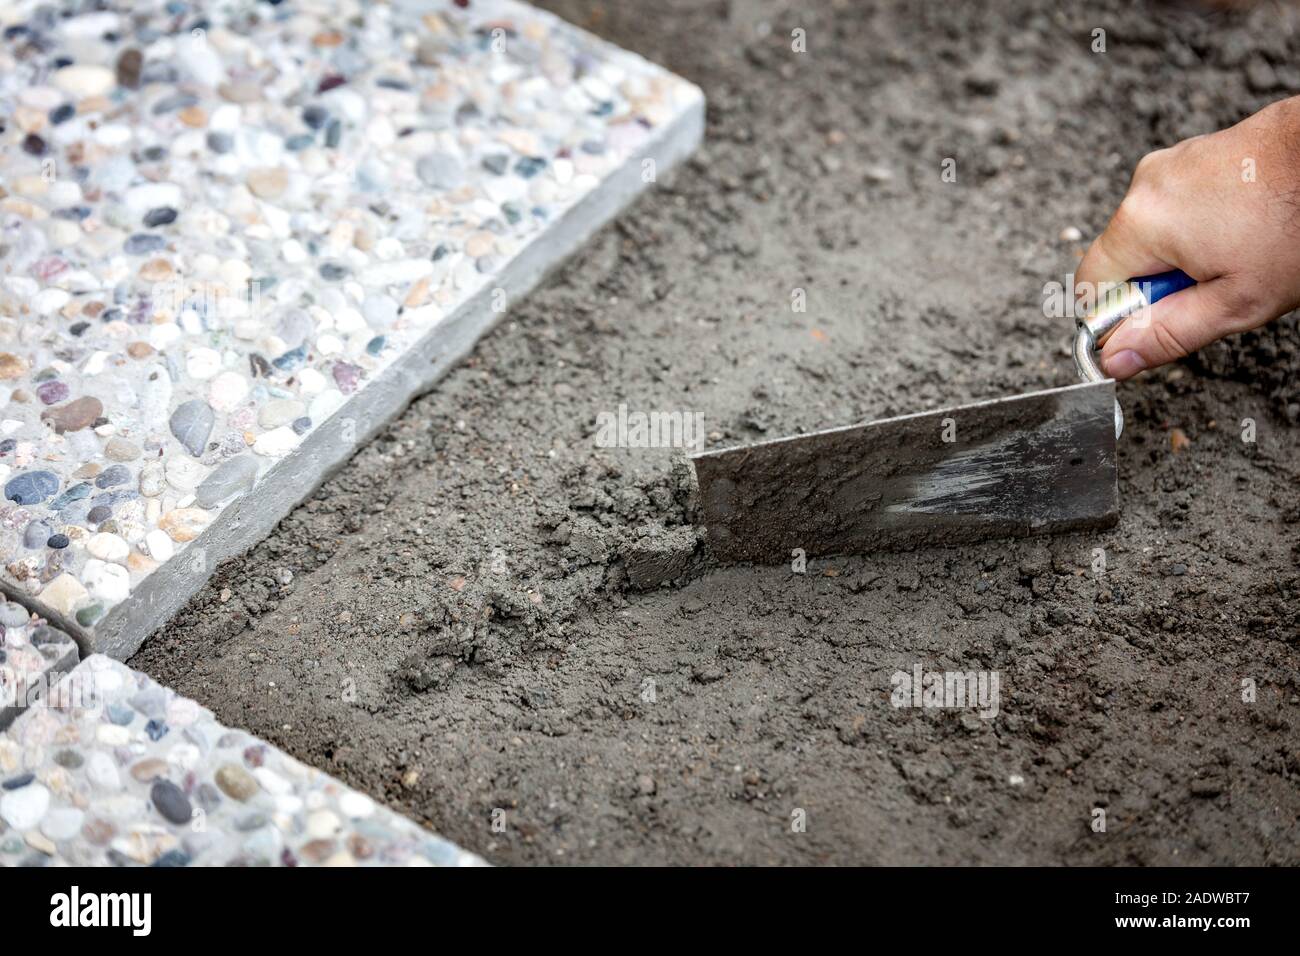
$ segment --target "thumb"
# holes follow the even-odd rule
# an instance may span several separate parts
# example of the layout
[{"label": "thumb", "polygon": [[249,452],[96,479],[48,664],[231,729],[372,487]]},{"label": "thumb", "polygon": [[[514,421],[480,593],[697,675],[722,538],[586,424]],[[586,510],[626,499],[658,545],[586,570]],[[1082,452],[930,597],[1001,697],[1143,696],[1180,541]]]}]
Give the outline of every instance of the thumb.
[{"label": "thumb", "polygon": [[1107,376],[1123,381],[1145,369],[1152,368],[1177,360],[1238,329],[1250,327],[1251,323],[1234,314],[1234,307],[1242,301],[1232,293],[1232,282],[1227,276],[1184,289],[1128,317],[1105,342],[1100,363]]}]

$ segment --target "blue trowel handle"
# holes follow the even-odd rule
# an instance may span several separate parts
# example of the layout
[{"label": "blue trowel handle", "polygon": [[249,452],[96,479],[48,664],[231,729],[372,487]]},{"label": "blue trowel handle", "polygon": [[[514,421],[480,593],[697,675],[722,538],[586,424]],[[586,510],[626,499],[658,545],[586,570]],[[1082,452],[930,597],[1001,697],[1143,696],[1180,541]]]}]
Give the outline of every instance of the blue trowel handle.
[{"label": "blue trowel handle", "polygon": [[[1105,294],[1091,313],[1077,318],[1073,351],[1076,367],[1084,382],[1101,382],[1107,378],[1097,361],[1096,352],[1114,329],[1130,315],[1170,295],[1194,285],[1196,281],[1179,269],[1163,273],[1133,278],[1116,286]],[[1123,422],[1122,414],[1116,402],[1116,438],[1121,434]]]},{"label": "blue trowel handle", "polygon": [[1170,295],[1196,284],[1195,280],[1180,270],[1174,270],[1163,273],[1129,279],[1130,284],[1138,285],[1143,290],[1145,298],[1148,304],[1152,304]]}]

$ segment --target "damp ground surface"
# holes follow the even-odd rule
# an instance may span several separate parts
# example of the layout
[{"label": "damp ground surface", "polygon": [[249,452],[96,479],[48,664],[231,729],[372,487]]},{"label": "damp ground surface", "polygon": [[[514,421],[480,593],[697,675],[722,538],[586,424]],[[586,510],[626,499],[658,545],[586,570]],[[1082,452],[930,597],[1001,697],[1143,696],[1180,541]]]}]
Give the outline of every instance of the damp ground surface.
[{"label": "damp ground surface", "polygon": [[[464,363],[363,450],[246,557],[229,565],[130,662],[241,727],[385,802],[495,863],[1297,864],[1300,849],[1300,522],[1300,341],[1294,317],[1120,388],[1129,424],[1119,447],[1121,522],[1107,532],[811,561],[802,576],[785,567],[717,569],[697,541],[688,471],[672,449],[597,448],[597,414],[618,409],[701,412],[711,448],[1071,382],[1067,319],[1044,316],[1043,283],[1063,279],[1083,249],[1062,230],[1099,231],[1144,151],[1230,124],[1300,85],[1295,14],[1273,7],[1232,15],[1174,6],[876,2],[808,5],[680,0],[650,12],[644,4],[544,3],[566,17],[701,84],[710,100],[706,146],[509,314]],[[998,715],[891,707],[892,674],[924,670],[996,670],[1001,683]],[[807,53],[791,52],[793,29],[806,30]],[[806,290],[807,312],[792,311],[793,289]],[[1106,30],[1106,52],[1092,53],[1093,30]],[[955,159],[956,183],[941,178],[945,158]]]}]

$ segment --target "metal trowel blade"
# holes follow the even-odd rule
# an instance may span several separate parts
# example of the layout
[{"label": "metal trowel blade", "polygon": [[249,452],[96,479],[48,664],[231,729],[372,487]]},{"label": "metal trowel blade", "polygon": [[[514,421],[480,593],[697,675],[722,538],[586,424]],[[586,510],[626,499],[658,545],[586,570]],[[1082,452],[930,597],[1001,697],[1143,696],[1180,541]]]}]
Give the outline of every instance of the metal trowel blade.
[{"label": "metal trowel blade", "polygon": [[881,420],[691,456],[699,485],[702,519],[713,555],[725,562],[784,562],[801,549],[807,556],[960,544],[994,538],[1109,527],[1118,519],[1114,382],[1108,380],[1029,393],[1007,398]]}]

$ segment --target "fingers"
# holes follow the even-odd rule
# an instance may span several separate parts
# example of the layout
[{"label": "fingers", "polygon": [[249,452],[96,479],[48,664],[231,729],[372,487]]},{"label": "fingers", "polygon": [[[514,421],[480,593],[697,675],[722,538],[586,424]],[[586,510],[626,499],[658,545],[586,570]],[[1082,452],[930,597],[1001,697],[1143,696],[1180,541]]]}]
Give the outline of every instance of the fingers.
[{"label": "fingers", "polygon": [[1130,196],[1116,211],[1103,233],[1092,243],[1076,270],[1075,284],[1081,295],[1091,295],[1097,302],[1104,287],[1135,277],[1166,271],[1173,267],[1153,251],[1156,241],[1154,225]]},{"label": "fingers", "polygon": [[1144,369],[1157,367],[1180,358],[1232,332],[1252,327],[1258,323],[1248,302],[1234,286],[1234,279],[1224,277],[1185,289],[1126,319],[1107,340],[1101,353],[1101,365],[1107,375],[1118,380],[1126,379]]}]

